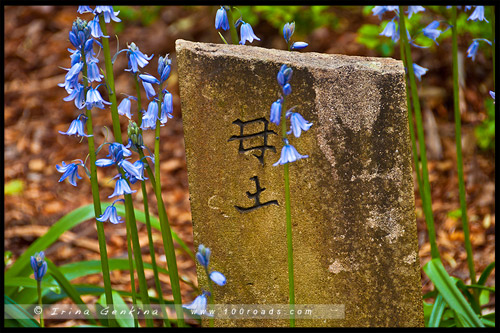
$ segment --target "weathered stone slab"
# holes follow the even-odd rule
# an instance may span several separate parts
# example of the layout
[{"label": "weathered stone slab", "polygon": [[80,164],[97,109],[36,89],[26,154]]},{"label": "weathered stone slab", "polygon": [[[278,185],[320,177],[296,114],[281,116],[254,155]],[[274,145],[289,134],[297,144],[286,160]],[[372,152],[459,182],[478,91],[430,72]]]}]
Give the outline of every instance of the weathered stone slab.
[{"label": "weathered stone slab", "polygon": [[[277,150],[264,149],[262,164],[259,158],[263,151],[245,149],[265,145],[263,135],[240,141],[239,136],[265,131],[271,105],[280,95],[276,75],[282,63],[293,68],[292,94],[287,97],[286,106],[298,105],[296,110],[315,125],[298,139],[291,137],[289,142],[309,158],[290,164],[296,304],[336,304],[345,306],[345,319],[297,320],[297,326],[423,326],[423,315],[409,135],[405,95],[404,70],[401,62],[392,59],[291,52],[247,46],[196,43],[178,40],[176,44],[195,245],[202,243],[212,249],[211,269],[223,272],[229,281],[225,287],[216,287],[215,298],[217,304],[288,304],[288,281],[283,166],[272,166],[279,158],[282,145],[280,135],[267,134],[267,144]],[[290,321],[216,320],[216,325],[287,326]],[[260,203],[272,202],[248,211],[240,209],[257,205],[254,197],[247,196],[257,191],[256,178],[262,190],[259,197]],[[200,286],[208,290],[203,270],[198,266]],[[269,122],[267,129],[280,134],[282,130]]]}]

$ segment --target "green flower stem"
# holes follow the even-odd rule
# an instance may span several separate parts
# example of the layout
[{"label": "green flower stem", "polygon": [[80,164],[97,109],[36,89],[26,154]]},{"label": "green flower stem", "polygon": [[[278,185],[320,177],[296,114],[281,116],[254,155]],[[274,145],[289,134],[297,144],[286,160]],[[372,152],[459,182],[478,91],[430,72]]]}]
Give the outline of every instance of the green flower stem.
[{"label": "green flower stem", "polygon": [[422,182],[425,195],[422,197],[428,199],[423,201],[424,214],[425,216],[431,248],[431,255],[433,259],[440,258],[439,251],[437,246],[434,222],[431,200],[431,194],[428,171],[424,133],[422,122],[422,116],[419,102],[417,89],[413,67],[413,63],[410,46],[406,34],[405,18],[403,6],[399,6],[400,20],[400,38],[405,48],[406,66],[408,73],[411,90],[417,128],[417,133],[420,150],[420,153],[422,165]]},{"label": "green flower stem", "polygon": [[[164,321],[164,327],[172,327],[166,311],[165,306],[162,289],[158,275],[158,270],[156,262],[155,253],[150,220],[149,209],[149,205],[145,182],[146,181],[141,181],[141,186],[143,198],[144,209],[146,220],[146,226],[148,235],[148,239],[151,261],[151,263],[153,268],[155,284],[162,310]],[[141,106],[141,95],[139,83],[136,72],[134,76],[135,80],[136,92],[137,96],[138,108],[138,126],[140,126],[142,122],[142,118],[140,114]],[[141,136],[143,131],[139,128]]]},{"label": "green flower stem", "polygon": [[[213,289],[213,284],[208,271],[208,266],[204,268],[206,273],[209,286],[209,293],[210,291],[209,300],[209,311],[212,311],[213,309],[214,302]],[[214,319],[215,318],[211,317],[209,319],[209,327],[214,327]]]},{"label": "green flower stem", "polygon": [[[163,83],[159,85],[158,112],[155,130],[154,164],[155,172],[153,177],[150,176],[156,195],[159,215],[160,223],[167,261],[176,312],[178,324],[179,328],[184,326],[184,316],[182,308],[182,300],[180,292],[180,287],[174,246],[169,223],[165,208],[161,194],[160,167],[160,159],[159,155],[160,145],[160,130],[161,102],[163,98]],[[147,164],[147,170],[150,170],[148,162]]]},{"label": "green flower stem", "polygon": [[[285,196],[286,218],[287,246],[288,263],[289,289],[289,300],[290,310],[293,310],[293,314],[295,307],[294,278],[293,249],[292,231],[291,214],[290,194],[289,173],[289,162],[284,165]],[[285,98],[283,97],[281,120],[282,128],[282,136],[283,140],[287,138],[286,117]],[[295,317],[292,313],[290,316],[290,327],[295,327]]]},{"label": "green flower stem", "polygon": [[128,217],[125,222],[127,223],[130,230],[131,235],[137,274],[138,275],[139,285],[141,297],[142,302],[146,309],[146,310],[150,310],[149,314],[146,317],[146,327],[153,327],[154,325],[151,315],[150,303],[147,284],[144,272],[143,260],[142,259],[137,227],[135,217],[133,205],[132,198],[130,194],[127,195],[124,195],[125,199],[125,204],[126,214]]},{"label": "green flower stem", "polygon": [[[89,155],[90,161],[90,177],[94,208],[95,217],[99,217],[102,213],[97,176],[96,158],[95,147],[93,132],[92,111],[87,109],[86,115],[87,119],[86,124],[87,127]],[[109,266],[104,228],[103,224],[95,219],[97,231],[103,277],[104,287],[105,291],[106,303],[111,306],[113,305],[112,291],[110,277]],[[87,65],[85,60],[82,70],[84,90],[85,94],[89,86],[87,75]],[[113,320],[111,320],[111,314],[108,314],[109,325],[112,327],[118,327],[117,323]],[[83,46],[80,53],[85,54]]]},{"label": "green flower stem", "polygon": [[[132,199],[130,194],[124,195],[125,201],[126,216],[125,221],[128,225],[131,236],[135,261],[139,283],[141,299],[146,309],[150,309],[150,302],[148,293],[147,284],[145,277],[143,263],[140,246]],[[117,103],[115,90],[113,70],[110,53],[109,42],[106,38],[102,38],[103,51],[105,60],[106,76],[106,81],[108,85],[108,91],[111,104],[111,112],[115,139],[118,143],[122,143],[121,131],[118,112],[117,109]],[[146,318],[146,326],[151,327],[154,325],[150,311]],[[105,23],[101,16],[100,25],[104,35],[107,35],[107,31]],[[124,174],[122,169],[121,173],[123,178]]]},{"label": "green flower stem", "polygon": [[37,284],[38,300],[38,304],[39,306],[42,310],[40,313],[40,326],[44,328],[43,312],[42,295],[42,290],[41,281],[38,281],[37,279]]},{"label": "green flower stem", "polygon": [[[165,254],[167,259],[167,263],[176,312],[178,325],[180,327],[184,327],[184,316],[182,306],[182,300],[180,290],[178,271],[174,247],[171,230],[161,194],[161,187],[157,189],[156,184],[155,176],[149,165],[148,161],[144,157],[143,151],[139,147],[138,151],[142,160],[144,161],[146,171],[153,186],[153,189],[157,199],[159,219]],[[155,159],[156,165],[159,161]]]},{"label": "green flower stem", "polygon": [[[413,112],[412,111],[410,93],[409,89],[408,84],[405,84],[407,103],[409,126],[410,137],[411,139],[413,157],[417,180],[418,187],[421,198],[424,200],[424,195],[422,182],[419,162],[419,158],[417,148],[414,130]],[[400,56],[404,66],[406,68],[408,67],[406,63],[403,43],[400,43]],[[406,75],[405,76],[406,83],[408,81]]]},{"label": "green flower stem", "polygon": [[237,45],[239,44],[238,35],[236,29],[234,25],[234,20],[232,11],[232,7],[231,9],[227,10],[228,22],[229,22],[231,38],[233,44]]},{"label": "green flower stem", "polygon": [[[129,266],[129,270],[131,282],[131,286],[132,298],[133,304],[137,304],[136,291],[135,283],[135,279],[134,275],[135,269],[131,242],[130,231],[128,224],[126,222],[126,229],[127,247]],[[135,311],[133,315],[134,319],[134,327],[138,327],[138,320]]]},{"label": "green flower stem", "polygon": [[474,265],[471,242],[469,232],[469,225],[467,215],[467,210],[464,177],[461,141],[461,119],[459,105],[459,88],[458,65],[457,27],[457,10],[456,6],[452,6],[452,52],[453,74],[453,86],[454,106],[455,128],[455,138],[457,157],[457,168],[459,184],[459,192],[462,226],[464,234],[464,240],[467,257],[467,261],[472,285],[476,283],[476,275]]},{"label": "green flower stem", "polygon": [[[111,60],[109,42],[108,38],[100,38],[103,46],[103,51],[105,59],[106,79],[108,87],[108,91],[109,97],[111,103],[111,112],[113,127],[113,131],[115,138],[116,142],[122,143],[121,130],[118,111],[117,108],[117,101],[115,92],[115,88],[113,70],[113,65]],[[101,14],[99,22],[102,31],[104,35],[108,35],[107,30],[106,24]]]}]

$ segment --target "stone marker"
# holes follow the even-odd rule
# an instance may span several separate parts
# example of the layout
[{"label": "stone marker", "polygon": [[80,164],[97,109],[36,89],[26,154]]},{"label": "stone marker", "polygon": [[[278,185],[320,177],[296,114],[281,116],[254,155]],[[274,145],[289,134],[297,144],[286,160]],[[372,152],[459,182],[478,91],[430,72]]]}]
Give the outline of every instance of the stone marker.
[{"label": "stone marker", "polygon": [[[319,304],[336,305],[340,314],[338,319],[297,319],[296,326],[424,326],[412,173],[412,164],[405,94],[404,70],[401,62],[392,59],[292,52],[248,46],[196,43],[178,40],[176,46],[195,247],[202,243],[212,250],[211,269],[224,273],[228,283],[222,287],[215,286],[215,304],[288,304],[288,279],[283,166],[272,166],[279,158],[282,145],[281,129],[269,122],[269,110],[281,90],[275,78],[282,63],[293,68],[292,94],[287,97],[286,106],[298,105],[296,110],[315,125],[299,138],[289,136],[290,142],[302,154],[310,157],[290,164],[291,196],[296,304]],[[290,320],[286,319],[215,319],[217,326],[288,326]],[[203,269],[198,265],[200,287],[209,290]]]}]

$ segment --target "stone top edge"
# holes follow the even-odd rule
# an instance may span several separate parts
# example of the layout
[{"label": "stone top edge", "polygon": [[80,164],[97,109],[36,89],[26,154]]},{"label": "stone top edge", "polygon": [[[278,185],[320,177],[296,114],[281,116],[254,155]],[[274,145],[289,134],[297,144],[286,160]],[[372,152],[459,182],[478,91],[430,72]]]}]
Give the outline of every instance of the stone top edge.
[{"label": "stone top edge", "polygon": [[390,74],[400,74],[404,72],[402,61],[387,57],[374,57],[352,56],[337,54],[327,54],[312,52],[293,52],[275,49],[270,49],[254,46],[244,45],[232,45],[209,43],[195,42],[179,39],[176,42],[176,52],[186,50],[209,57],[222,56],[232,57],[250,60],[251,59],[260,58],[261,60],[286,64],[298,68],[333,69],[346,66],[352,66],[367,70]]}]

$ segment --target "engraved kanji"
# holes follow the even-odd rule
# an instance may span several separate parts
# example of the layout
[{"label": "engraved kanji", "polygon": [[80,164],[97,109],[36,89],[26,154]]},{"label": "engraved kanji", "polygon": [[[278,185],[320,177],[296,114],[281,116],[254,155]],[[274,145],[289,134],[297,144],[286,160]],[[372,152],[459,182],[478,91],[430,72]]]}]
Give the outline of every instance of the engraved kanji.
[{"label": "engraved kanji", "polygon": [[[276,152],[276,147],[268,144],[268,136],[271,134],[277,135],[277,133],[272,130],[269,130],[268,127],[269,121],[265,118],[260,118],[252,120],[246,121],[242,121],[238,119],[232,122],[240,127],[240,135],[236,136],[231,136],[228,141],[239,140],[239,153],[244,153],[247,151],[256,150],[260,151],[260,155],[253,154],[259,161],[264,166],[264,155],[266,150],[270,150]],[[244,134],[244,129],[246,125],[247,125],[260,122],[264,124],[264,130],[256,133],[250,134]],[[255,138],[257,137],[262,137],[263,141],[262,145],[251,147],[245,148],[243,142],[243,141],[247,139]]]},{"label": "engraved kanji", "polygon": [[260,187],[260,183],[258,177],[254,176],[249,179],[254,181],[256,186],[256,192],[254,193],[250,193],[249,191],[245,192],[249,199],[253,199],[256,201],[255,202],[254,206],[246,207],[234,206],[239,212],[243,213],[252,211],[257,209],[263,207],[274,204],[279,206],[278,201],[276,200],[272,200],[267,202],[261,203],[260,200],[260,194],[266,189]]}]

